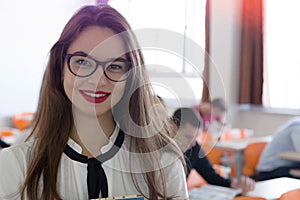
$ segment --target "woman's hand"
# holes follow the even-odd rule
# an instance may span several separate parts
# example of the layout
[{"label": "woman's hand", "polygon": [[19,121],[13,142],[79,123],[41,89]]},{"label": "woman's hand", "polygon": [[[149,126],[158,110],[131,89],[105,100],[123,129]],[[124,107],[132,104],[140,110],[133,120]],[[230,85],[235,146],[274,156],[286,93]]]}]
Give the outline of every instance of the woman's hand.
[{"label": "woman's hand", "polygon": [[231,188],[241,188],[243,194],[250,191],[254,190],[255,185],[255,181],[252,179],[248,177],[244,176],[243,176],[239,178],[235,178],[231,180]]}]

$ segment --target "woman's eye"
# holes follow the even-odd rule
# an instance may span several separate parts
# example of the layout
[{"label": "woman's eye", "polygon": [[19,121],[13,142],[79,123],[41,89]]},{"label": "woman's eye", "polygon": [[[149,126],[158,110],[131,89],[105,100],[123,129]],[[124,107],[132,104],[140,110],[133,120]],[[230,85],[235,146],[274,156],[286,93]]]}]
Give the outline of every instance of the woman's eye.
[{"label": "woman's eye", "polygon": [[108,71],[117,72],[121,71],[125,71],[125,67],[120,64],[110,64],[107,68]]},{"label": "woman's eye", "polygon": [[79,65],[82,66],[91,66],[91,64],[88,60],[84,59],[79,59],[75,62]]}]

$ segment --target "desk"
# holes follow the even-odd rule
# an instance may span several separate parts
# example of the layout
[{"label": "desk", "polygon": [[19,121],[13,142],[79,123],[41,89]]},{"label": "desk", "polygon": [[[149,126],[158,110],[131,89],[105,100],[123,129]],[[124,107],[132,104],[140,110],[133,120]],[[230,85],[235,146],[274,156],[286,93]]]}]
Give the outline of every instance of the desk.
[{"label": "desk", "polygon": [[244,160],[243,153],[244,149],[246,148],[248,144],[255,142],[269,142],[272,140],[272,136],[265,136],[263,137],[256,137],[244,139],[237,140],[231,141],[226,141],[222,142],[222,141],[215,144],[215,145],[213,148],[225,150],[232,151],[235,153],[234,162],[236,169],[236,176],[238,177],[242,176],[242,169]]},{"label": "desk", "polygon": [[277,155],[281,158],[282,158],[294,161],[296,161],[300,162],[300,153],[298,152],[282,152]]},{"label": "desk", "polygon": [[300,180],[298,179],[282,177],[283,178],[279,178],[263,181],[257,182],[253,191],[247,193],[246,196],[254,196],[263,197],[267,199],[268,200],[272,200],[280,198],[281,195],[286,192],[295,189],[300,188]]}]

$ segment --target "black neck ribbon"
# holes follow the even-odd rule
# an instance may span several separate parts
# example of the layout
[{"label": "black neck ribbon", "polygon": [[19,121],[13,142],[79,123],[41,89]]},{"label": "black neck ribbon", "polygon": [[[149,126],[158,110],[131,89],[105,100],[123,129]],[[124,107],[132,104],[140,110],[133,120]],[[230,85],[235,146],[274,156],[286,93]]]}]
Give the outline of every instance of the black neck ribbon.
[{"label": "black neck ribbon", "polygon": [[124,132],[120,129],[117,137],[116,140],[110,150],[96,157],[88,158],[88,157],[81,154],[80,154],[74,150],[67,144],[65,148],[64,152],[67,156],[73,160],[83,163],[87,163],[87,182],[89,199],[98,199],[100,191],[101,191],[101,197],[103,198],[107,198],[108,196],[108,187],[107,178],[104,170],[102,167],[102,163],[110,159],[118,152],[124,141]]}]

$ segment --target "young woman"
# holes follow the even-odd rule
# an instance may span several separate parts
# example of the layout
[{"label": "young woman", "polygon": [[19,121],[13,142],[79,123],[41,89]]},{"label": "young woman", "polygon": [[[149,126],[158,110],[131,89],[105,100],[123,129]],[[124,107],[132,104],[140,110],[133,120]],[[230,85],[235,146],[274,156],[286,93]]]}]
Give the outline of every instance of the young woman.
[{"label": "young woman", "polygon": [[43,80],[38,107],[32,132],[29,139],[26,143],[0,151],[0,199],[89,199],[104,197],[112,197],[130,195],[141,195],[148,199],[188,199],[185,175],[180,152],[168,136],[169,132],[167,116],[163,116],[160,110],[164,108],[154,94],[147,75],[141,51],[128,23],[116,10],[108,6],[87,6],[80,9],[70,20],[66,25],[59,39],[51,49],[49,61]]}]

